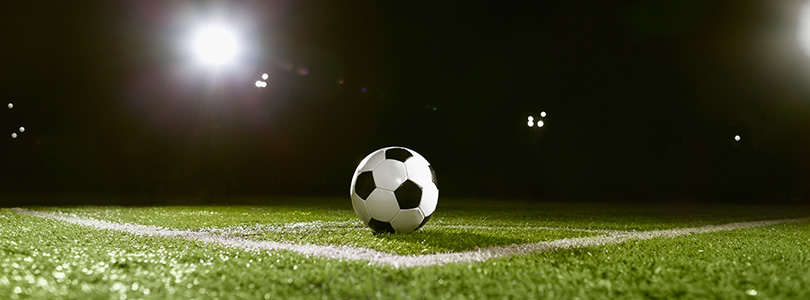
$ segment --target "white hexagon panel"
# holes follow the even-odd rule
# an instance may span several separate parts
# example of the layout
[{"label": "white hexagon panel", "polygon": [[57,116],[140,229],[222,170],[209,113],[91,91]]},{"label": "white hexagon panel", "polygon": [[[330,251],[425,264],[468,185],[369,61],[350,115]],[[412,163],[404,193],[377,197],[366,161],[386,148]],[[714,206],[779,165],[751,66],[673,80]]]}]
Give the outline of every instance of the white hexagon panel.
[{"label": "white hexagon panel", "polygon": [[414,231],[419,228],[413,224],[421,224],[425,218],[422,212],[419,208],[414,208],[410,209],[401,210],[394,218],[390,223],[392,227],[396,232],[403,233],[409,233]]},{"label": "white hexagon panel", "polygon": [[433,185],[427,185],[423,190],[421,201],[419,207],[421,209],[425,216],[431,216],[437,207],[439,194],[438,188]]},{"label": "white hexagon panel", "polygon": [[356,214],[361,220],[364,224],[368,224],[371,218],[370,214],[368,212],[365,201],[355,194],[351,194],[352,201],[352,205],[354,210]]},{"label": "white hexagon panel", "polygon": [[405,166],[402,162],[386,159],[379,163],[373,170],[374,180],[377,187],[391,191],[395,190],[408,178]]},{"label": "white hexagon panel", "polygon": [[381,189],[376,189],[370,194],[369,198],[366,202],[366,207],[370,217],[376,220],[384,222],[390,222],[399,211],[400,209],[395,196],[393,192]]}]

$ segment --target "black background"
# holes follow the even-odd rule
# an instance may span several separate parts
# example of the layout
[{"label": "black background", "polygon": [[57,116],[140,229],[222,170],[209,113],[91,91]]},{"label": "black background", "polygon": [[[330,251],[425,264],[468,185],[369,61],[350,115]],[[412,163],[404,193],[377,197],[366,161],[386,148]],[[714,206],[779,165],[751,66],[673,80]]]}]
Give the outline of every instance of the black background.
[{"label": "black background", "polygon": [[[133,196],[147,203],[161,196],[190,196],[212,202],[248,195],[347,195],[352,172],[363,156],[383,146],[398,145],[417,150],[435,166],[443,197],[481,197],[537,200],[658,201],[808,202],[810,174],[810,61],[795,39],[802,1],[700,0],[621,1],[219,1],[7,1],[0,5],[0,111],[0,192],[7,200],[14,196],[95,194]],[[244,25],[239,32],[252,48],[236,68],[217,75],[190,66],[188,55],[180,49],[192,20],[216,14]],[[527,128],[527,116],[539,117],[540,110],[548,112],[544,128]],[[257,89],[253,84],[264,71],[271,75],[266,89]],[[15,140],[9,136],[21,125],[28,130]]]}]

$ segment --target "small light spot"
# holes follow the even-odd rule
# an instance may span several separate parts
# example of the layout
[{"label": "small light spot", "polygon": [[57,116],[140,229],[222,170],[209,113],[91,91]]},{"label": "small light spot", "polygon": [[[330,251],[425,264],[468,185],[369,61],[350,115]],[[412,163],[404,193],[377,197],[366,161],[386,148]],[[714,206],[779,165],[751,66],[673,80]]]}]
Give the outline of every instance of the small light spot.
[{"label": "small light spot", "polygon": [[261,80],[266,80],[270,77],[269,76],[267,73],[263,73],[265,74],[262,74],[261,78],[263,79]]},{"label": "small light spot", "polygon": [[753,289],[749,289],[748,291],[747,289],[745,293],[750,296],[757,296],[758,294],[758,292],[757,291]]},{"label": "small light spot", "polygon": [[368,92],[367,91],[367,89],[365,88],[361,88],[361,92],[364,93]]},{"label": "small light spot", "polygon": [[529,117],[528,115],[528,121],[534,121],[534,117],[530,115]]},{"label": "small light spot", "polygon": [[14,107],[13,103],[8,103],[7,107],[10,109],[12,109]]},{"label": "small light spot", "polygon": [[20,127],[19,130],[20,134],[21,133],[25,132],[25,128],[24,127]]},{"label": "small light spot", "polygon": [[297,68],[297,73],[302,76],[305,76],[309,74],[309,69],[305,66],[301,66]]},{"label": "small light spot", "polygon": [[740,135],[735,135],[734,140],[738,142],[742,139],[741,138]]},{"label": "small light spot", "polygon": [[17,138],[17,133],[12,133],[11,136],[14,140],[15,139]]},{"label": "small light spot", "polygon": [[344,79],[341,78],[337,80],[337,83],[341,85],[345,84],[344,83]]},{"label": "small light spot", "polygon": [[538,120],[536,124],[538,128],[542,127],[544,126],[544,122],[542,120]]},{"label": "small light spot", "polygon": [[534,122],[533,120],[529,120],[527,123],[528,127],[532,127],[534,126]]},{"label": "small light spot", "polygon": [[255,82],[255,86],[259,88],[263,88],[267,86],[267,83],[263,81],[260,80]]},{"label": "small light spot", "polygon": [[540,114],[541,117],[544,118],[545,118],[547,114],[546,113],[545,111],[542,111]]}]

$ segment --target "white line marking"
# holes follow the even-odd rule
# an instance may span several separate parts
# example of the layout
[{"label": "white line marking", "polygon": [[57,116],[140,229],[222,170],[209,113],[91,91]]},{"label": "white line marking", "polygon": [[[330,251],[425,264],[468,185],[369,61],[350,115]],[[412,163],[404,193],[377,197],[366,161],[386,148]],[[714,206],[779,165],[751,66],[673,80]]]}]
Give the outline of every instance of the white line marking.
[{"label": "white line marking", "polygon": [[74,224],[124,232],[136,235],[183,239],[227,246],[253,251],[284,250],[296,252],[300,254],[317,256],[342,260],[365,260],[375,264],[406,268],[413,267],[442,265],[467,262],[482,262],[495,258],[555,250],[614,244],[632,240],[643,240],[661,237],[668,238],[686,235],[775,225],[789,223],[808,222],[810,218],[786,219],[731,223],[698,227],[636,232],[626,232],[595,237],[571,238],[535,243],[481,248],[462,252],[416,255],[397,255],[359,247],[299,244],[295,244],[269,241],[258,241],[197,231],[175,229],[153,226],[130,224],[123,224],[56,213],[29,210],[20,208],[10,208],[13,212],[25,215],[59,220]]},{"label": "white line marking", "polygon": [[448,228],[471,229],[498,230],[565,230],[596,233],[613,234],[631,233],[631,231],[608,230],[592,229],[585,229],[565,227],[557,227],[535,226],[522,227],[512,226],[484,226],[462,225],[427,225],[426,228]]},{"label": "white line marking", "polygon": [[[317,230],[321,231],[326,230],[366,230],[369,228],[358,220],[356,221],[323,221],[301,222],[276,225],[258,225],[240,226],[218,227],[209,227],[201,228],[199,231],[221,234],[237,234],[267,232],[296,232]],[[497,230],[566,230],[584,232],[610,234],[616,234],[627,233],[631,231],[591,229],[585,229],[565,227],[530,226],[525,227],[511,226],[483,226],[461,225],[439,225],[428,225],[423,228],[441,228],[464,229]]]}]

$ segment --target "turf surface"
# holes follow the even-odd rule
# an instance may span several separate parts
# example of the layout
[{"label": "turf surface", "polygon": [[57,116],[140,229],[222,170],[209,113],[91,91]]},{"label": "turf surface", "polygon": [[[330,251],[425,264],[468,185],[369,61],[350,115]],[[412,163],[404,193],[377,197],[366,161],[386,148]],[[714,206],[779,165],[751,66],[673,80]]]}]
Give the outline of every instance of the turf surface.
[{"label": "turf surface", "polygon": [[46,211],[51,211],[115,222],[207,231],[225,235],[246,237],[258,240],[268,240],[308,244],[357,246],[397,254],[422,254],[470,250],[479,247],[519,244],[568,238],[594,236],[598,233],[562,228],[540,230],[524,226],[518,227],[498,221],[470,223],[482,228],[442,224],[448,223],[463,224],[458,222],[448,222],[439,214],[424,228],[412,234],[377,234],[359,221],[351,209],[328,209],[303,206],[295,207],[193,206],[173,206],[144,208],[112,207],[37,208]]},{"label": "turf surface", "polygon": [[[810,299],[810,224],[803,223],[629,242],[617,244],[493,259],[486,262],[403,269],[373,265],[360,261],[341,261],[310,257],[284,251],[258,253],[177,239],[141,237],[107,230],[98,230],[53,220],[20,215],[0,209],[0,294],[13,299],[93,298],[110,299],[164,298],[253,299],[297,298],[602,298],[613,297],[640,298],[739,298],[750,297],[800,299]],[[497,227],[546,226],[569,228],[640,230],[681,227],[739,221],[809,216],[807,207],[698,207],[672,209],[657,207],[615,206],[601,207],[557,204],[520,206],[513,203],[460,202],[439,207],[432,229],[441,234],[430,235],[430,226],[422,233],[423,245],[438,245],[433,251],[462,248],[469,246],[446,246],[467,232],[474,233],[485,229],[459,228],[445,225],[470,225],[495,227],[496,235],[521,243],[538,237],[520,235],[532,230],[505,230]],[[310,204],[254,207],[45,208],[116,221],[194,229],[278,226],[294,223],[337,225],[312,227],[328,236],[337,232],[360,232],[358,239],[394,240],[418,235],[374,235],[364,228],[353,225],[351,211],[315,201]],[[596,233],[573,230],[550,230],[578,235]],[[247,238],[272,238],[248,234]],[[205,219],[205,226],[192,224]]]}]

